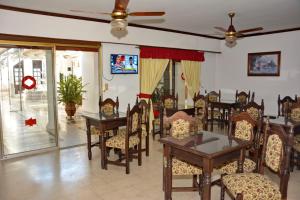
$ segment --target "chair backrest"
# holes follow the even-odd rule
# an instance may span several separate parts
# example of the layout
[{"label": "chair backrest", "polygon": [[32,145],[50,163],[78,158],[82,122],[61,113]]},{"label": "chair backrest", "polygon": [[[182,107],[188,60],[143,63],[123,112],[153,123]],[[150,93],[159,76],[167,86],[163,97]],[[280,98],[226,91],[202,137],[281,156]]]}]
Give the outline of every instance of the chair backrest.
[{"label": "chair backrest", "polygon": [[280,179],[280,191],[282,195],[281,199],[287,199],[287,193],[288,183],[290,171],[290,157],[292,149],[293,141],[293,127],[291,127],[289,131],[286,131],[282,125],[269,123],[268,118],[267,120],[264,133],[264,141],[262,155],[262,161],[260,162],[259,171],[262,175],[264,172],[264,168],[266,167],[270,169],[270,171],[278,175]]},{"label": "chair backrest", "polygon": [[148,132],[149,128],[149,124],[150,108],[150,101],[149,99],[147,103],[147,101],[143,99],[139,101],[138,102],[138,98],[137,97],[136,104],[139,105],[142,110],[142,119],[141,124],[146,126],[146,129]]},{"label": "chair backrest", "polygon": [[167,94],[162,97],[162,101],[164,108],[169,109],[177,109],[178,107],[178,94],[176,94],[176,96],[171,94]]},{"label": "chair backrest", "polygon": [[245,112],[240,112],[240,113],[233,115],[230,116],[229,125],[229,137],[231,138],[235,138],[243,140],[252,141],[255,143],[257,142],[259,137],[257,134],[259,134],[258,131],[255,135],[255,130],[258,126],[258,121],[254,120],[250,115],[249,113]]},{"label": "chair backrest", "polygon": [[110,98],[108,98],[103,101],[102,102],[102,98],[100,95],[99,100],[99,113],[103,113],[107,115],[111,115],[117,113],[118,113],[119,105],[119,101],[117,96],[116,101],[114,101]]},{"label": "chair backrest", "polygon": [[235,100],[237,103],[246,104],[250,101],[250,90],[247,94],[245,91],[238,92],[238,90],[236,90]]},{"label": "chair backrest", "polygon": [[200,93],[196,94],[195,94],[193,99],[194,103],[195,113],[195,117],[197,122],[198,130],[207,130],[208,112],[208,104],[207,97],[203,96],[205,95],[200,95]]},{"label": "chair backrest", "polygon": [[297,95],[295,95],[295,99],[291,99],[293,98],[289,96],[285,96],[285,97],[281,99],[279,94],[278,96],[278,116],[284,116],[288,114],[289,112],[290,114],[290,108],[292,104],[297,102]]},{"label": "chair backrest", "polygon": [[300,102],[296,102],[295,104],[294,102],[290,108],[290,119],[293,121],[298,123],[299,121],[300,123]]},{"label": "chair backrest", "polygon": [[256,102],[252,101],[247,104],[244,106],[243,107],[243,111],[244,111],[250,114],[250,115],[253,119],[257,121],[258,119],[259,121],[259,114],[262,117],[264,114],[264,102],[262,98],[261,105],[258,105]]},{"label": "chair backrest", "polygon": [[207,92],[207,91],[204,92],[208,94],[206,95],[209,103],[210,102],[220,102],[221,100],[221,92],[219,89],[219,92],[212,91],[208,93]]},{"label": "chair backrest", "polygon": [[165,119],[165,123],[168,124],[172,125],[171,126],[170,132],[172,137],[174,137],[178,139],[182,139],[186,137],[190,136],[191,132],[193,132],[195,128],[196,121],[195,118],[182,111],[178,111],[171,116]]},{"label": "chair backrest", "polygon": [[255,92],[252,92],[251,98],[251,102],[255,100]]},{"label": "chair backrest", "polygon": [[140,138],[141,131],[142,113],[143,110],[142,109],[139,105],[134,105],[132,109],[130,109],[130,105],[128,103],[127,115],[127,119],[126,136],[126,140],[128,140],[130,136],[135,135],[139,135]]}]

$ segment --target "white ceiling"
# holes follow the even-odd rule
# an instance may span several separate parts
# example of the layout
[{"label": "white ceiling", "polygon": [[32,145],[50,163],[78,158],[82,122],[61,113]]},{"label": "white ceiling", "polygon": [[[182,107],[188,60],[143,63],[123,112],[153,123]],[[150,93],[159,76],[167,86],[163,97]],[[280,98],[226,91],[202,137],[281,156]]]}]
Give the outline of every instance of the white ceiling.
[{"label": "white ceiling", "polygon": [[[260,26],[264,27],[264,31],[271,31],[283,29],[300,27],[300,0],[130,0],[128,7],[130,11],[165,11],[166,15],[162,17],[129,17],[129,22],[150,26],[159,27],[196,33],[214,35],[216,32],[213,27],[216,26],[227,28],[229,24],[228,12],[233,11],[237,13],[234,19],[234,24],[237,30],[251,28]],[[110,16],[102,15],[85,14],[70,12],[71,9],[99,12],[111,12],[114,5],[114,0],[50,0],[0,0],[0,4],[37,10],[74,15],[90,17],[101,19],[110,19]],[[149,20],[143,21],[145,19]]]}]

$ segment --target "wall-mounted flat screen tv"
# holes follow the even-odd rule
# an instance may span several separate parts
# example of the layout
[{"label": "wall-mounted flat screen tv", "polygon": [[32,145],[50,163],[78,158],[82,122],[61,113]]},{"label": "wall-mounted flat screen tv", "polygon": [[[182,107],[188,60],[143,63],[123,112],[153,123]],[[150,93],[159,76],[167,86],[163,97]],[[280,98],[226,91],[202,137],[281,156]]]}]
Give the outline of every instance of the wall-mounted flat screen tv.
[{"label": "wall-mounted flat screen tv", "polygon": [[138,74],[138,55],[119,54],[111,54],[111,74]]}]

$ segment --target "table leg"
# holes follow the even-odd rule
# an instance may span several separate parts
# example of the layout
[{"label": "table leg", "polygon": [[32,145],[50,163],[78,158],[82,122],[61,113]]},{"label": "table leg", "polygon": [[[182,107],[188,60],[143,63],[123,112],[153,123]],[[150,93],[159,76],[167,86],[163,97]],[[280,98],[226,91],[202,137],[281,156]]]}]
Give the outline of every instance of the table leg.
[{"label": "table leg", "polygon": [[167,145],[165,145],[164,148],[164,155],[166,159],[165,174],[165,184],[164,188],[165,196],[165,200],[172,200],[172,160],[171,151],[171,147]]},{"label": "table leg", "polygon": [[90,123],[89,119],[86,119],[87,134],[87,141],[88,155],[89,160],[93,159],[92,158],[91,143],[91,136]]},{"label": "table leg", "polygon": [[204,160],[203,171],[203,180],[202,188],[203,186],[202,196],[201,200],[210,200],[211,198],[211,177],[212,169],[211,164],[209,160]]}]

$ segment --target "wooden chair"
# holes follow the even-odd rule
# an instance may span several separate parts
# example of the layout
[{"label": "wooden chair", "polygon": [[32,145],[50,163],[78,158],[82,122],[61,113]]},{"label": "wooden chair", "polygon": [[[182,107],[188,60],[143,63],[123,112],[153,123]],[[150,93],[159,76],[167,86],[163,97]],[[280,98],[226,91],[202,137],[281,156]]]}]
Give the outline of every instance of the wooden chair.
[{"label": "wooden chair", "polygon": [[[98,102],[99,108],[99,113],[109,116],[114,114],[118,113],[119,105],[119,101],[117,96],[116,101],[114,101],[110,98],[108,98],[103,101],[102,102],[102,98],[100,95],[99,100],[99,104]],[[95,135],[99,136],[99,141],[91,145],[91,147],[97,146],[100,147],[101,139],[101,134],[102,134],[100,130],[94,126],[91,126],[91,135]],[[110,136],[113,134],[113,131],[116,133],[117,130],[109,130],[108,133]]]},{"label": "wooden chair", "polygon": [[[182,111],[178,111],[170,117],[166,118],[166,123],[172,124],[171,125],[171,132],[170,134],[171,136],[180,140],[190,136],[193,132],[197,131],[196,119]],[[180,191],[184,192],[185,191],[199,191],[200,193],[200,184],[202,179],[201,174],[202,176],[202,170],[201,168],[175,158],[173,158],[172,161],[172,175],[175,176],[193,176],[193,182],[191,187],[172,187],[172,191],[180,192]],[[165,175],[164,177],[166,164],[164,159],[163,183],[163,187],[165,184]],[[199,176],[199,183],[197,180]]]},{"label": "wooden chair", "polygon": [[294,140],[293,151],[291,157],[291,167],[292,171],[293,169],[296,164],[297,169],[300,170],[300,102],[296,102],[298,103],[293,103],[291,107],[290,108],[290,120],[294,121],[292,122],[298,125],[296,127],[295,125],[294,134],[295,132]]},{"label": "wooden chair", "polygon": [[[259,123],[251,117],[249,113],[245,112],[243,112],[233,115],[230,116],[229,126],[229,130],[228,134],[229,138],[234,138],[242,140],[253,141],[253,144],[248,150],[255,153],[253,153],[253,158],[247,158],[245,159],[243,167],[245,172],[252,172],[256,170],[258,165],[258,148],[257,144],[259,140],[259,135],[260,131],[254,132],[259,129],[260,129]],[[231,161],[218,168],[217,169],[220,174],[231,174],[236,173],[238,168],[238,163],[236,159],[235,161]],[[260,119],[260,114],[259,117]]]},{"label": "wooden chair", "polygon": [[290,113],[290,108],[292,104],[297,102],[297,95],[295,95],[295,99],[291,99],[293,98],[289,96],[286,96],[282,99],[281,100],[280,95],[278,95],[278,116],[284,116],[289,113]]},{"label": "wooden chair", "polygon": [[[264,133],[264,141],[262,157],[262,161],[259,165],[259,173],[238,173],[234,174],[226,175],[222,177],[221,189],[221,199],[224,200],[225,191],[227,191],[230,197],[234,199],[242,199],[246,200],[259,199],[280,199],[284,200],[287,199],[287,193],[289,177],[289,165],[291,149],[293,142],[293,128],[287,133],[282,126],[275,124],[271,124],[267,121],[266,127]],[[279,186],[264,175],[264,169],[265,167],[269,168],[271,173],[272,172],[279,176],[280,180]]]},{"label": "wooden chair", "polygon": [[[218,123],[219,126],[220,124],[220,122],[224,122],[224,113],[221,112],[220,109],[213,109],[215,110],[211,111],[211,106],[210,106],[212,102],[220,102],[221,100],[221,92],[219,89],[219,92],[212,91],[208,93],[205,90],[207,100],[208,102],[208,122],[209,120],[212,124],[215,121],[219,122]],[[213,112],[213,117],[211,120],[211,112]]]},{"label": "wooden chair", "polygon": [[145,149],[142,149],[142,151],[146,151],[146,156],[149,156],[149,124],[150,106],[150,101],[148,101],[148,104],[146,100],[140,100],[139,103],[137,98],[136,104],[138,104],[142,110],[143,111],[141,124],[142,130],[142,139],[145,139]]},{"label": "wooden chair", "polygon": [[[244,105],[248,103],[249,101],[250,103],[250,90],[247,94],[245,91],[238,92],[238,90],[236,90],[235,100],[236,102],[241,104]],[[254,100],[254,95],[253,98]]]},{"label": "wooden chair", "polygon": [[[142,109],[139,105],[135,105],[130,111],[130,105],[128,105],[127,114],[127,124],[125,133],[120,133],[112,137],[107,139],[107,133],[103,138],[102,146],[101,150],[104,157],[103,159],[104,163],[104,168],[107,169],[107,164],[112,164],[126,167],[126,174],[130,173],[129,163],[133,158],[137,158],[139,167],[142,163],[142,159],[141,155],[142,151],[141,147],[142,131],[141,127],[142,117]],[[108,159],[107,148],[113,148],[119,150],[119,159],[114,161]],[[125,159],[125,163],[121,162]],[[137,153],[137,156],[133,155]]]},{"label": "wooden chair", "polygon": [[262,98],[261,105],[258,105],[256,102],[252,101],[247,104],[242,108],[245,112],[249,113],[252,118],[257,121],[258,119],[259,121],[259,114],[261,117],[264,116],[264,101]]},{"label": "wooden chair", "polygon": [[252,92],[251,98],[251,102],[253,102],[255,99],[255,92]]},{"label": "wooden chair", "polygon": [[207,130],[208,124],[207,125],[208,117],[208,103],[207,99],[204,95],[200,95],[200,93],[195,93],[193,99],[195,111],[195,116],[198,128],[198,130],[200,129]]},{"label": "wooden chair", "polygon": [[[165,109],[172,109],[177,110],[178,108],[178,94],[175,95],[177,96],[170,94],[165,94],[161,99],[160,112],[161,112]],[[156,134],[160,134],[158,135],[162,136],[162,133],[160,133],[160,117],[158,117],[152,121],[152,127],[153,127],[152,131],[153,139],[154,139]],[[161,117],[161,114],[160,115]]]}]

